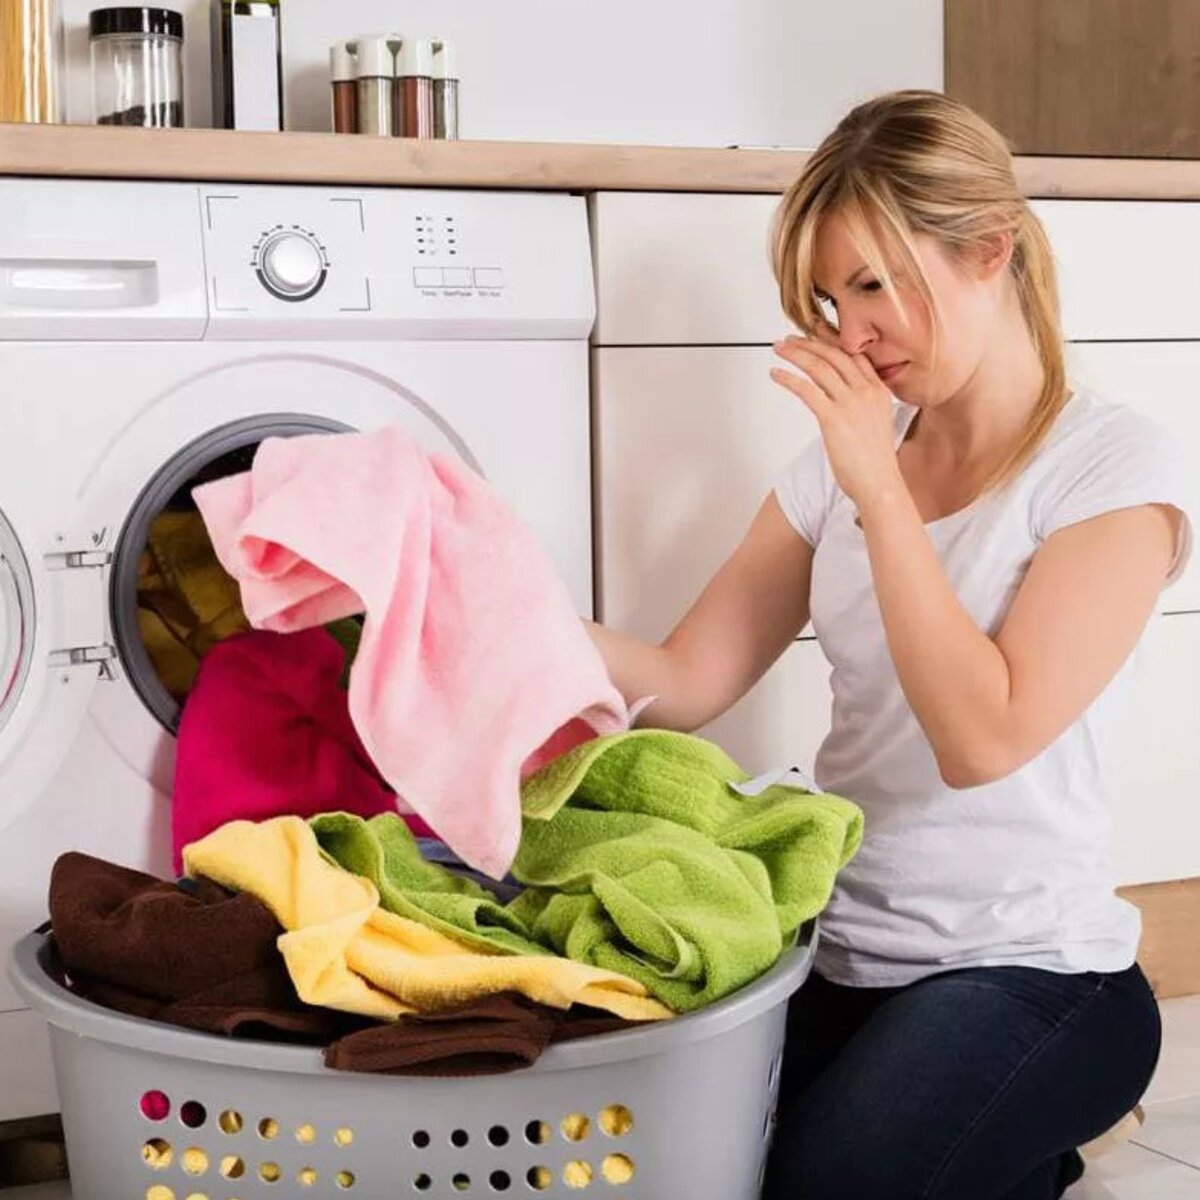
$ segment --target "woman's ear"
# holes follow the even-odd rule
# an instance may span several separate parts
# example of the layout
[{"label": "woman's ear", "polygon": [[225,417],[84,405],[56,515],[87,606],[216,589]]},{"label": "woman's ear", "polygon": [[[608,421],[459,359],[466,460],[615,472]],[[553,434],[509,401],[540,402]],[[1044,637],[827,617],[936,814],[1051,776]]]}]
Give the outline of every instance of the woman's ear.
[{"label": "woman's ear", "polygon": [[980,248],[976,256],[976,268],[981,281],[992,279],[1008,268],[1012,258],[1014,243],[1012,232],[1007,231],[990,237]]}]

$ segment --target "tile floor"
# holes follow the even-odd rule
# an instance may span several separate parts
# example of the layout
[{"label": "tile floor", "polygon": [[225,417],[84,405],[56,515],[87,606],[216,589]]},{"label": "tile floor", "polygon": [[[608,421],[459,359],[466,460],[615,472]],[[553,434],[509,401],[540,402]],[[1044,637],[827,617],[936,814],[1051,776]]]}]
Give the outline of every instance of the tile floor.
[{"label": "tile floor", "polygon": [[[1067,1192],[1066,1200],[1200,1200],[1200,995],[1164,1002],[1164,1048],[1159,1070],[1145,1100],[1146,1122],[1133,1141],[1090,1163],[1085,1178]],[[3,1200],[71,1200],[69,1188],[63,1183],[3,1192]]]}]

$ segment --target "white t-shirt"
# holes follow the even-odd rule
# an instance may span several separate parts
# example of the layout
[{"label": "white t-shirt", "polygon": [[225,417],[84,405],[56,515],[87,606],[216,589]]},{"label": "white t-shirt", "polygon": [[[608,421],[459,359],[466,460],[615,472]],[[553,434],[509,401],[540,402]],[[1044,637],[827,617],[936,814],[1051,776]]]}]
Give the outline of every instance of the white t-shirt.
[{"label": "white t-shirt", "polygon": [[[787,468],[774,491],[791,524],[815,550],[810,607],[815,634],[832,667],[832,726],[818,753],[814,774],[820,787],[858,802],[866,814],[864,846],[841,874],[823,919],[817,969],[834,983],[895,987],[944,970],[983,965],[1027,965],[1064,973],[1125,970],[1134,960],[1141,926],[1137,909],[1115,896],[1110,851],[1111,825],[1099,751],[1114,699],[1127,682],[1128,663],[1094,704],[1046,750],[1007,778],[977,788],[952,790],[942,782],[929,744],[905,698],[889,653],[856,508],[836,483],[820,439]],[[1184,468],[1168,435],[1151,420],[1076,390],[1036,455],[1012,484],[926,526],[940,561],[963,606],[985,633],[996,635],[1037,549],[1054,531],[1109,511],[1155,502],[1183,507]],[[1170,580],[1182,573],[1192,544],[1187,519]],[[898,446],[917,410],[897,403],[894,422]]]}]

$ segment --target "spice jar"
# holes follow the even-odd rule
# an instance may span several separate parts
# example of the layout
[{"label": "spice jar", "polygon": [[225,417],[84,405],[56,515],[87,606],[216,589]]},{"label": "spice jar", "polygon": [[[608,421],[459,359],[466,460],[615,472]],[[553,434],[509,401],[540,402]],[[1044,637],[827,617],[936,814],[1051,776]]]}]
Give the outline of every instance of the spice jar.
[{"label": "spice jar", "polygon": [[356,68],[358,133],[389,136],[393,131],[393,117],[392,94],[395,70],[394,57],[394,40],[385,35],[359,38],[355,44]]},{"label": "spice jar", "polygon": [[454,140],[459,138],[459,78],[453,44],[445,41],[434,41],[432,45],[433,51],[433,78],[434,138]]},{"label": "spice jar", "polygon": [[395,133],[399,136],[413,138],[432,138],[434,134],[433,89],[433,45],[427,39],[404,37],[397,58],[395,89]]},{"label": "spice jar", "polygon": [[0,122],[57,123],[64,119],[61,81],[63,77],[63,32],[58,0],[0,0]]},{"label": "spice jar", "polygon": [[174,128],[184,124],[182,51],[184,30],[182,14],[165,8],[120,7],[93,10],[89,17],[94,114],[97,124]]},{"label": "spice jar", "polygon": [[335,133],[354,133],[358,131],[356,70],[354,53],[346,42],[337,42],[330,47],[330,70],[332,127]]}]

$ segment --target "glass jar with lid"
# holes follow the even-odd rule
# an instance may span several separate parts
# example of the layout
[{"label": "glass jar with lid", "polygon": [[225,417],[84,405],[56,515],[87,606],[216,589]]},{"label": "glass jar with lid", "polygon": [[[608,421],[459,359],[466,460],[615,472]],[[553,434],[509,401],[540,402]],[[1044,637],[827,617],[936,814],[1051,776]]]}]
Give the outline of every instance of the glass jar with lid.
[{"label": "glass jar with lid", "polygon": [[183,15],[171,9],[144,7],[116,7],[93,10],[89,17],[94,115],[97,124],[172,128],[184,125],[182,48],[184,35]]}]

